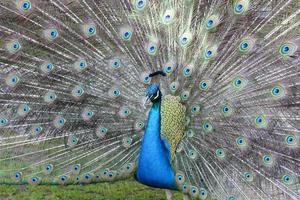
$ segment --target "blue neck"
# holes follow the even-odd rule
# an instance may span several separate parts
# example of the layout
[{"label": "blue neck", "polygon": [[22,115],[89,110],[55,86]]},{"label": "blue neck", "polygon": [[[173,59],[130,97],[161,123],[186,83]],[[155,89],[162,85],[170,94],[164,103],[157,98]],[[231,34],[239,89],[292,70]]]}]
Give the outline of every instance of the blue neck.
[{"label": "blue neck", "polygon": [[170,152],[166,141],[161,140],[160,133],[161,116],[160,115],[160,106],[161,102],[160,101],[153,104],[148,117],[148,122],[145,131],[141,147],[140,155],[138,164],[137,175],[137,180],[142,183],[146,185],[159,188],[170,189],[176,189],[175,174],[170,162]]}]

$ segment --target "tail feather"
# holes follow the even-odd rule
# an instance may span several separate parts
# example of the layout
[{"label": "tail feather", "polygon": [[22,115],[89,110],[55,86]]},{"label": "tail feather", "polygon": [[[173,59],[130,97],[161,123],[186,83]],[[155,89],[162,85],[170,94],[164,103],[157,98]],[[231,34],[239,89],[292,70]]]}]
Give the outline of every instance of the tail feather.
[{"label": "tail feather", "polygon": [[[63,184],[87,183],[113,180],[130,177],[134,174],[149,107],[145,95],[145,89],[149,84],[159,81],[162,94],[177,96],[186,109],[186,124],[184,136],[177,147],[173,162],[176,172],[176,179],[179,189],[193,197],[225,199],[299,199],[299,101],[300,97],[299,82],[299,24],[300,6],[297,0],[282,0],[260,1],[238,0],[225,1],[205,0],[200,1],[186,0],[150,1],[146,0],[98,1],[87,0],[83,1],[58,0],[44,1],[29,0],[5,1],[0,2],[0,75],[1,79],[0,98],[0,183]],[[148,76],[155,71],[163,71],[167,77],[160,78]]]}]

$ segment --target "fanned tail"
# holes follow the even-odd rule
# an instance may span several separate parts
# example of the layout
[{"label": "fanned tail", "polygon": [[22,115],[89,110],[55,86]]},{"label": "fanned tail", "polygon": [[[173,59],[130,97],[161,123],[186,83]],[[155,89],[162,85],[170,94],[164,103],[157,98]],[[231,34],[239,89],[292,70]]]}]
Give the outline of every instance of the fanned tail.
[{"label": "fanned tail", "polygon": [[[177,96],[186,109],[185,133],[182,141],[173,143],[176,148],[173,164],[177,173],[175,177],[180,190],[200,199],[214,198],[219,199],[300,199],[299,178],[300,72],[299,68],[300,22],[300,6],[297,0],[277,0],[263,1],[235,0],[225,1],[207,0],[149,1],[145,0],[99,1],[88,0],[82,1],[37,1],[20,0],[13,2],[5,0],[0,3],[0,73],[2,79],[0,102],[1,106],[0,127],[0,182],[5,183],[27,183],[38,184],[47,183],[64,184],[114,180],[131,176],[134,171],[149,107],[146,102],[145,87],[156,80],[148,75],[159,70],[167,75],[159,80],[162,94]],[[182,136],[182,132],[175,133],[172,137]]]}]

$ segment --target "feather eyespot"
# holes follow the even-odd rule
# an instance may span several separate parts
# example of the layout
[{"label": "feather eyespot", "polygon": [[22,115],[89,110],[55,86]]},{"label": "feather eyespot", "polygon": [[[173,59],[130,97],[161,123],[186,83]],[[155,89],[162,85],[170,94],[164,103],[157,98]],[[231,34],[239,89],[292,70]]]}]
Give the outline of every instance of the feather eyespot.
[{"label": "feather eyespot", "polygon": [[285,91],[283,87],[279,85],[274,86],[271,90],[271,94],[273,98],[277,99],[281,98],[285,96]]},{"label": "feather eyespot", "polygon": [[236,139],[236,143],[238,147],[242,148],[247,146],[247,142],[245,138],[240,136],[241,137],[237,137]]},{"label": "feather eyespot", "polygon": [[201,200],[205,200],[207,198],[208,194],[207,195],[207,190],[203,188],[200,188],[199,195]]},{"label": "feather eyespot", "polygon": [[244,175],[245,180],[248,182],[252,182],[253,180],[253,174],[250,172],[245,172]]},{"label": "feather eyespot", "polygon": [[206,121],[204,123],[203,121],[202,127],[204,131],[204,132],[208,133],[212,131],[213,129],[213,128],[210,122]]},{"label": "feather eyespot", "polygon": [[221,108],[221,113],[224,117],[228,117],[228,116],[232,115],[233,111],[232,106],[226,103],[227,104],[222,105]]},{"label": "feather eyespot", "polygon": [[96,129],[96,133],[97,137],[102,138],[104,138],[106,135],[108,131],[108,129],[104,127],[101,126]]},{"label": "feather eyespot", "polygon": [[12,174],[12,178],[17,182],[20,182],[22,179],[22,172],[16,172]]},{"label": "feather eyespot", "polygon": [[225,153],[223,149],[219,148],[220,149],[217,149],[215,153],[217,157],[221,158],[225,158]]},{"label": "feather eyespot", "polygon": [[44,31],[44,37],[49,41],[53,41],[58,38],[59,34],[58,30],[55,28],[50,28],[45,30]]},{"label": "feather eyespot", "polygon": [[233,196],[231,196],[227,199],[230,200],[235,200],[237,199]]},{"label": "feather eyespot", "polygon": [[54,127],[59,129],[63,128],[64,124],[65,126],[66,121],[63,117],[59,116],[57,116],[54,120],[53,122],[54,126]]},{"label": "feather eyespot", "polygon": [[282,180],[284,184],[289,185],[290,185],[294,182],[294,178],[290,175],[288,174],[286,174],[282,176]]},{"label": "feather eyespot", "polygon": [[284,140],[288,147],[293,147],[297,145],[298,143],[297,139],[296,139],[295,135],[290,134],[286,136]]},{"label": "feather eyespot", "polygon": [[30,111],[30,108],[28,104],[22,104],[20,105],[19,106],[17,112],[18,115],[22,117],[26,116]]},{"label": "feather eyespot", "polygon": [[12,73],[8,75],[5,79],[5,84],[9,87],[14,88],[20,83],[20,79],[18,75],[14,73]]},{"label": "feather eyespot", "polygon": [[1,117],[0,120],[0,127],[3,126],[9,125],[8,124],[9,120],[7,118]]},{"label": "feather eyespot", "polygon": [[219,16],[217,15],[212,15],[208,17],[205,22],[205,28],[208,30],[212,30],[216,28],[219,24],[220,22]]},{"label": "feather eyespot", "polygon": [[274,162],[272,156],[270,155],[264,155],[263,158],[263,163],[267,166],[271,166],[273,163]]},{"label": "feather eyespot", "polygon": [[250,3],[249,0],[235,0],[234,5],[233,3],[234,14],[239,15],[241,15],[248,11]]},{"label": "feather eyespot", "polygon": [[28,0],[17,0],[16,4],[18,9],[19,9],[21,12],[26,13],[32,9],[32,3]]},{"label": "feather eyespot", "polygon": [[54,65],[50,62],[44,62],[40,67],[40,69],[42,73],[47,75],[51,73],[54,69]]},{"label": "feather eyespot", "polygon": [[134,2],[133,2],[135,10],[140,11],[144,10],[146,7],[148,3],[148,0],[134,0]]}]

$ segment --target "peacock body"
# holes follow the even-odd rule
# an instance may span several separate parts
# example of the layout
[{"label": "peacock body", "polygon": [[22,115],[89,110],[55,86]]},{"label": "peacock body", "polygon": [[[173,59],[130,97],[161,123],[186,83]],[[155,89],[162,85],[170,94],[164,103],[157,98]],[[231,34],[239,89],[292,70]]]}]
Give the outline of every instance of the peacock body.
[{"label": "peacock body", "polygon": [[181,191],[187,196],[202,199],[256,199],[295,200],[300,199],[300,154],[299,150],[300,124],[300,2],[296,0],[271,0],[267,1],[233,0],[113,0],[109,1],[79,0],[5,0],[0,2],[0,184],[86,184],[104,181],[113,181],[134,177],[139,182],[154,187]]}]

